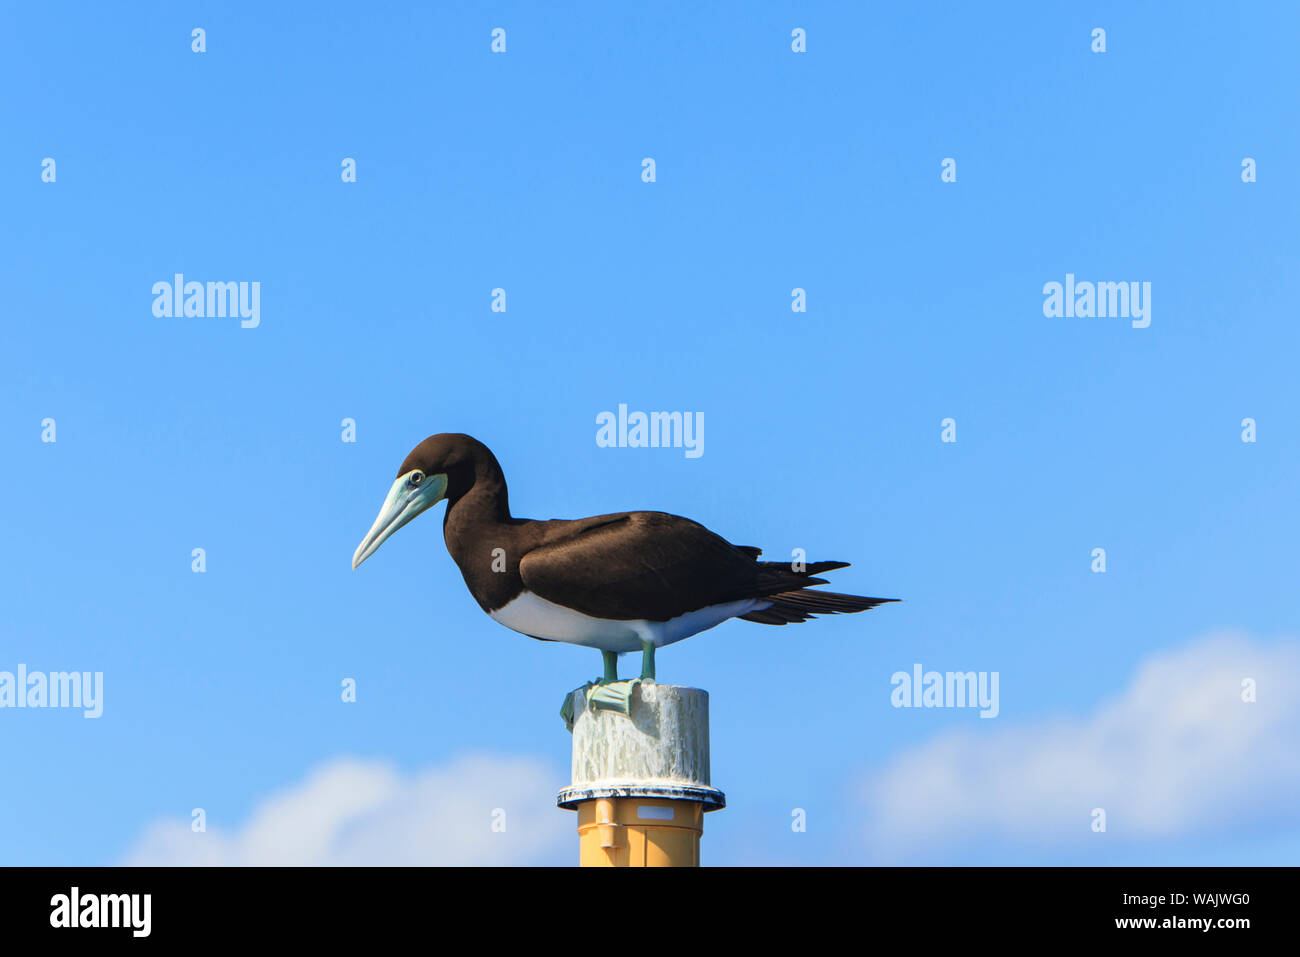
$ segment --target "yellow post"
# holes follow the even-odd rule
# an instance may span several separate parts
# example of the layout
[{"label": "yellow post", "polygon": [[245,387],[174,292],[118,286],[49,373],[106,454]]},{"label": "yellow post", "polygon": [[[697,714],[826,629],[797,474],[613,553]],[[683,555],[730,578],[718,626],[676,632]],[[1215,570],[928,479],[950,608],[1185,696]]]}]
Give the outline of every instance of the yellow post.
[{"label": "yellow post", "polygon": [[661,866],[700,866],[699,844],[703,828],[703,805],[697,802],[627,798],[597,798],[577,804],[580,866],[646,867]]},{"label": "yellow post", "polygon": [[644,683],[633,692],[630,716],[588,708],[584,693],[575,691],[572,784],[557,795],[558,806],[578,811],[579,866],[699,866],[704,813],[725,806],[725,794],[709,785],[708,694],[700,689]]}]

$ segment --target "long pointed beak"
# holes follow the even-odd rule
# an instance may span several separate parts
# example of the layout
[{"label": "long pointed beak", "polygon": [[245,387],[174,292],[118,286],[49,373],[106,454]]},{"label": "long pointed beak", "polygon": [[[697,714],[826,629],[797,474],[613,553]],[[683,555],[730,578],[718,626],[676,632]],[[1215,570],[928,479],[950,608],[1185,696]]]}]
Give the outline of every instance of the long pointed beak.
[{"label": "long pointed beak", "polygon": [[411,482],[412,473],[406,473],[395,480],[373,525],[354,553],[351,568],[356,568],[371,555],[394,533],[421,513],[434,505],[444,497],[447,486],[447,476],[443,474],[428,475],[418,485]]}]

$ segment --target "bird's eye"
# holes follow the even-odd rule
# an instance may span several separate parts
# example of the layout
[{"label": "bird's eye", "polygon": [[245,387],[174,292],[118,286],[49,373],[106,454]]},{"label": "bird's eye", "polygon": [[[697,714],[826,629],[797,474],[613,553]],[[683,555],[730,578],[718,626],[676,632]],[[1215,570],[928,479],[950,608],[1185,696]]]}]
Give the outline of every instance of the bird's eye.
[{"label": "bird's eye", "polygon": [[411,476],[410,480],[413,485],[419,485],[424,478],[424,474],[419,471],[415,471]]}]

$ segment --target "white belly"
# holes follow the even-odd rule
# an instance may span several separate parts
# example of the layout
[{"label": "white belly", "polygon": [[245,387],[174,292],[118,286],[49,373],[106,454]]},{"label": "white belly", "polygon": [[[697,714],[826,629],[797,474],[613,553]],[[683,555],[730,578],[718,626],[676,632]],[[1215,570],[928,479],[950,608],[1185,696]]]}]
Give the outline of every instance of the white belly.
[{"label": "white belly", "polygon": [[713,627],[730,618],[769,606],[770,602],[759,599],[751,599],[709,606],[663,622],[640,620],[609,620],[592,617],[549,601],[525,590],[520,595],[501,608],[489,613],[494,620],[522,634],[623,653],[641,651],[643,642],[662,647]]}]

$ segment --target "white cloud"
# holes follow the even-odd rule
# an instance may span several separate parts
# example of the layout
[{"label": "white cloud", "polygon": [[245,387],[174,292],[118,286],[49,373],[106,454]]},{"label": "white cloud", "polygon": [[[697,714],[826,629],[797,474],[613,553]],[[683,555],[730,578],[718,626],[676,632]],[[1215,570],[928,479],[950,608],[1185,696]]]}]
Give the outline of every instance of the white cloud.
[{"label": "white cloud", "polygon": [[[902,754],[863,781],[860,795],[866,809],[868,847],[885,859],[934,857],[961,845],[1007,840],[1059,847],[1092,839],[1141,841],[1212,832],[1292,811],[1300,802],[1300,643],[1286,640],[1267,645],[1238,635],[1215,635],[1145,660],[1121,695],[1083,718],[1064,718],[1034,726],[992,727],[946,733]],[[1106,809],[1107,835],[1094,835],[1089,827],[1093,808]],[[1257,702],[1242,702],[1242,680],[1255,679]]]},{"label": "white cloud", "polygon": [[[192,833],[189,820],[159,820],[149,825],[126,857],[126,865],[479,865],[566,863],[577,858],[574,814],[555,807],[556,773],[546,764],[529,758],[467,757],[411,774],[403,774],[387,762],[341,757],[315,768],[301,781],[265,799],[242,825],[231,831],[215,825],[212,810],[208,809],[207,832]],[[495,809],[504,810],[505,831],[492,830]]]}]

